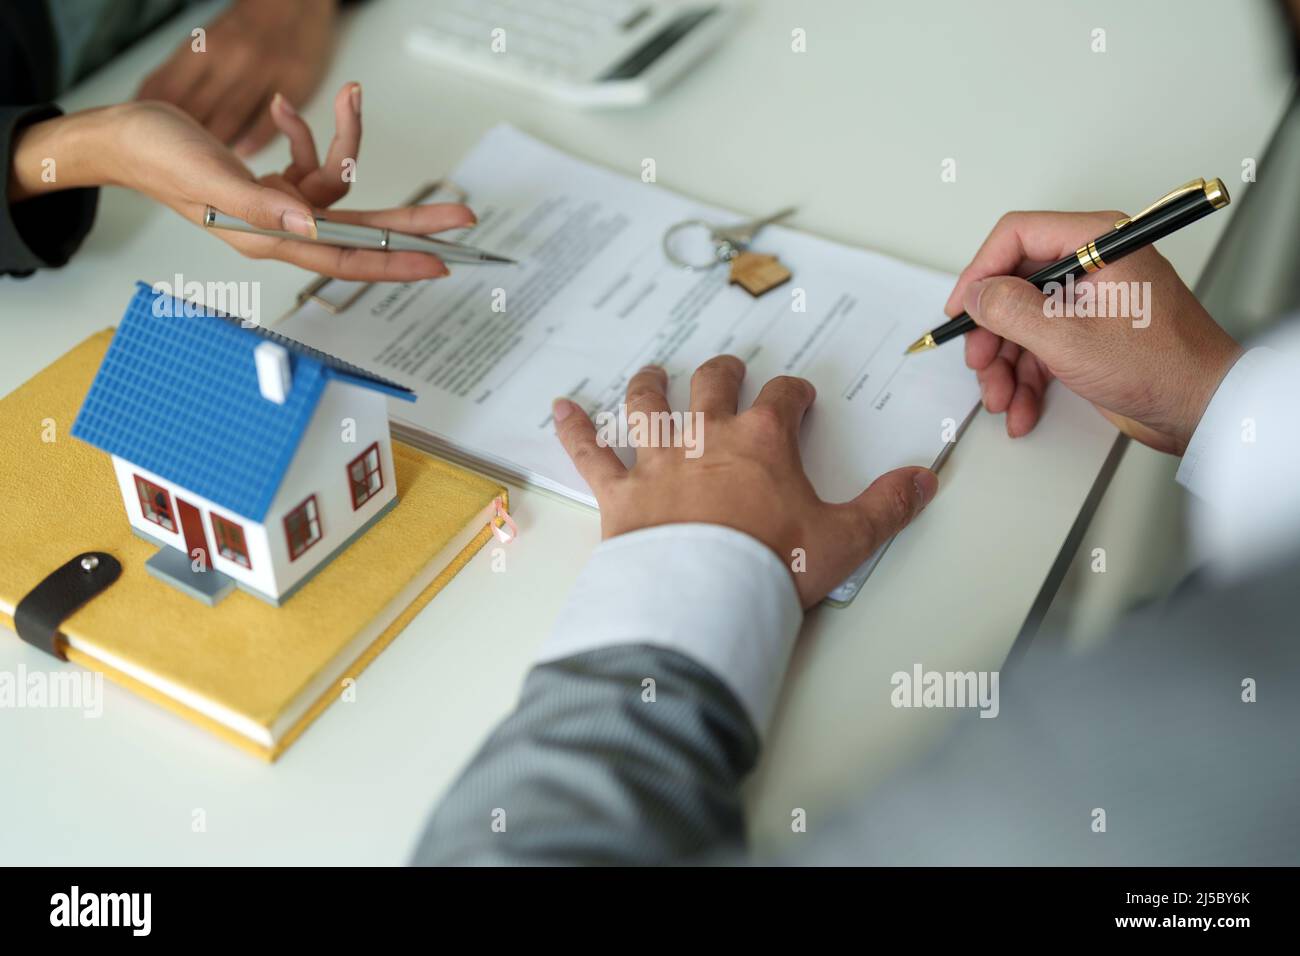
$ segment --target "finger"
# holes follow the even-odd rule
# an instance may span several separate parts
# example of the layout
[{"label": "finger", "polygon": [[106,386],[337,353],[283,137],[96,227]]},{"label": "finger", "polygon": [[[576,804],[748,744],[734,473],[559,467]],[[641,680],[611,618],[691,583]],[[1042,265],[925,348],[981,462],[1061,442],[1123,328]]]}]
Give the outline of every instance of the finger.
[{"label": "finger", "polygon": [[[629,419],[629,433],[639,463],[657,451],[663,452],[676,446],[678,441],[674,431],[666,392],[668,381],[666,372],[658,366],[648,365],[633,375],[629,381],[626,396],[626,406]],[[644,416],[644,429],[632,430],[633,416]]]},{"label": "finger", "polygon": [[1037,423],[1041,413],[1042,397],[1046,384],[1045,372],[1036,357],[1028,352],[1022,352],[1016,364],[1016,389],[1007,407],[1006,427],[1009,437],[1017,438],[1029,433]]},{"label": "finger", "polygon": [[153,99],[176,104],[198,84],[206,73],[208,61],[204,55],[191,50],[189,43],[184,43],[172,56],[147,77],[137,93],[137,100]]},{"label": "finger", "polygon": [[255,153],[272,140],[277,130],[269,109],[269,98],[258,105],[251,115],[252,119],[245,129],[236,135],[234,150],[240,157],[246,157]]},{"label": "finger", "polygon": [[277,190],[301,200],[305,203],[306,201],[297,190],[296,186],[290,182],[280,173],[270,173],[257,179],[257,182],[261,184]]},{"label": "finger", "polygon": [[415,235],[425,235],[476,224],[477,218],[469,207],[454,203],[439,203],[401,207],[393,209],[369,211],[343,210],[330,210],[328,219],[335,222],[367,225]]},{"label": "finger", "polygon": [[708,415],[730,416],[736,414],[740,386],[745,374],[745,364],[738,358],[731,355],[719,355],[708,360],[697,369],[691,380],[690,409]]},{"label": "finger", "polygon": [[173,58],[160,65],[143,80],[137,90],[135,96],[136,100],[156,100],[161,99],[161,92],[163,88],[167,70],[170,66]]},{"label": "finger", "polygon": [[987,367],[997,355],[1002,343],[1000,337],[985,329],[977,328],[964,335],[966,364],[969,368],[978,371]]},{"label": "finger", "polygon": [[238,63],[223,63],[221,69],[207,71],[202,82],[193,86],[190,90],[177,104],[201,124],[210,129],[212,118],[239,93],[242,86],[251,86],[255,92],[260,90],[256,80],[248,75],[249,71]]},{"label": "finger", "polygon": [[262,84],[242,84],[232,90],[222,101],[204,124],[215,138],[228,145],[234,143],[259,117],[261,110],[265,108],[269,91]]},{"label": "finger", "polygon": [[1015,386],[1015,364],[1022,350],[1013,343],[999,339],[999,350],[992,362],[976,375],[981,388],[981,398],[987,410],[995,414],[1000,414],[1006,410],[1014,394]]},{"label": "finger", "polygon": [[984,380],[988,382],[987,394],[988,400],[983,407],[997,414],[1006,411],[1015,392],[1015,363],[1021,356],[1023,349],[1015,343],[1002,338],[1002,345],[997,351],[997,357],[985,372]]},{"label": "finger", "polygon": [[335,119],[335,134],[322,164],[300,182],[299,187],[318,206],[330,206],[348,193],[350,178],[345,175],[349,161],[354,167],[359,155],[361,135],[361,88],[358,82],[344,85],[336,96],[334,105]]},{"label": "finger", "polygon": [[989,366],[977,373],[977,378],[981,391],[981,399],[985,407],[990,413],[999,414],[1006,410],[1014,394],[1015,382],[1013,365],[1001,355],[997,355]]},{"label": "finger", "polygon": [[627,475],[626,469],[612,448],[599,444],[595,427],[584,410],[575,403],[566,398],[558,398],[553,402],[552,411],[557,435],[564,449],[583,479],[599,498],[612,482]]},{"label": "finger", "polygon": [[289,143],[291,156],[291,164],[284,172],[285,178],[296,184],[319,166],[319,159],[313,135],[309,126],[293,106],[281,93],[277,92],[272,99],[269,112],[276,128],[285,135]]},{"label": "finger", "polygon": [[751,410],[766,409],[775,417],[785,434],[796,441],[801,424],[807,411],[815,401],[816,393],[815,387],[806,379],[790,376],[778,376],[766,382],[755,399]]},{"label": "finger", "polygon": [[1064,212],[1009,212],[999,220],[972,260],[962,272],[945,305],[945,313],[955,315],[962,311],[967,287],[972,283],[990,276],[1016,275],[1024,260],[1046,263],[1057,261],[1100,234],[1112,228],[1121,214],[1114,212],[1065,213]]},{"label": "finger", "polygon": [[449,274],[446,265],[435,256],[424,253],[403,251],[389,252],[377,250],[336,247],[294,240],[240,233],[221,232],[221,238],[244,254],[254,258],[281,260],[310,271],[348,280],[368,281],[407,282],[443,277]]},{"label": "finger", "polygon": [[857,550],[862,555],[870,554],[907,526],[933,498],[938,488],[938,476],[927,468],[905,467],[887,473],[879,477],[864,491],[851,501],[837,506],[850,520],[845,524],[855,530]]},{"label": "finger", "polygon": [[666,394],[668,378],[665,370],[657,366],[649,365],[642,368],[629,379],[625,401],[629,413],[639,412],[648,416],[668,412],[670,408]]},{"label": "finger", "polygon": [[203,183],[204,197],[215,209],[260,228],[285,231],[314,239],[318,235],[313,210],[302,198],[255,181],[232,174],[213,177]]},{"label": "finger", "polygon": [[976,323],[996,334],[1044,357],[1053,354],[1054,348],[1072,329],[1071,323],[1050,320],[1045,314],[1045,298],[1041,292],[1023,279],[1012,277],[995,277],[981,280],[968,286],[964,302],[965,309]]}]

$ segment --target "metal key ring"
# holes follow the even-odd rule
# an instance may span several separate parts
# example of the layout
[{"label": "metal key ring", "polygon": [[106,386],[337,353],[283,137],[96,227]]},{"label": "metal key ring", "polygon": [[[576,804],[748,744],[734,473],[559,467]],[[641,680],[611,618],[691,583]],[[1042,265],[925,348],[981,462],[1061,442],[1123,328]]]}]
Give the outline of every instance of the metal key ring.
[{"label": "metal key ring", "polygon": [[[690,271],[699,271],[715,267],[720,263],[727,262],[737,254],[738,250],[734,244],[727,240],[718,238],[718,231],[714,225],[701,219],[690,219],[673,224],[665,233],[662,240],[662,246],[665,256],[670,263]],[[678,255],[672,246],[672,238],[682,231],[691,228],[703,228],[708,234],[714,250],[714,255],[706,262],[691,262]]]}]

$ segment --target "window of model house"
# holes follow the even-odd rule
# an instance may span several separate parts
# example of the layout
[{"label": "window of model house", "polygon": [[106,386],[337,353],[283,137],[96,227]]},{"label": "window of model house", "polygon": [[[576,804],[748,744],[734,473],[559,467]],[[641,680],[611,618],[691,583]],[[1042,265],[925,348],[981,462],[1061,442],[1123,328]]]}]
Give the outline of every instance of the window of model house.
[{"label": "window of model house", "polygon": [[251,563],[242,526],[212,513],[211,522],[219,555],[245,568],[251,568]]},{"label": "window of model house", "polygon": [[134,479],[143,515],[146,519],[174,532],[176,528],[170,495],[164,488],[136,475]]},{"label": "window of model house", "polygon": [[377,443],[371,445],[366,451],[348,464],[347,472],[354,510],[359,508],[383,487],[379,447]]},{"label": "window of model house", "polygon": [[284,523],[290,559],[294,560],[321,539],[322,534],[316,497],[311,495],[285,517]]}]

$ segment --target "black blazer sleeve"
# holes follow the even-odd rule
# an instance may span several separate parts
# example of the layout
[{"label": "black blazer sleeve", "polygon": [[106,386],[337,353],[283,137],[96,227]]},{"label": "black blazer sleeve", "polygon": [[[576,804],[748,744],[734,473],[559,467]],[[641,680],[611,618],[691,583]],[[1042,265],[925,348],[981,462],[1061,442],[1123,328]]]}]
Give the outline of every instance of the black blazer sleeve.
[{"label": "black blazer sleeve", "polygon": [[0,106],[0,156],[4,162],[5,195],[0,203],[0,275],[25,276],[40,268],[63,266],[80,245],[92,226],[98,201],[98,189],[86,188],[63,190],[18,202],[8,201],[7,185],[13,161],[14,143],[19,132],[28,125],[61,115],[61,111],[53,105],[21,106]]}]

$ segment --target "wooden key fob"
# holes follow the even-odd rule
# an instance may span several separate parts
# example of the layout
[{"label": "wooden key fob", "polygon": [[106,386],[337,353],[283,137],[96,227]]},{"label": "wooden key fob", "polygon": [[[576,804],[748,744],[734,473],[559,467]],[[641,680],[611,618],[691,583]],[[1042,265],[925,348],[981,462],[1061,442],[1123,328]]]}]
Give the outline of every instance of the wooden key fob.
[{"label": "wooden key fob", "polygon": [[740,286],[752,296],[757,297],[787,282],[792,274],[775,256],[747,251],[742,251],[730,260],[730,269],[729,282]]}]

